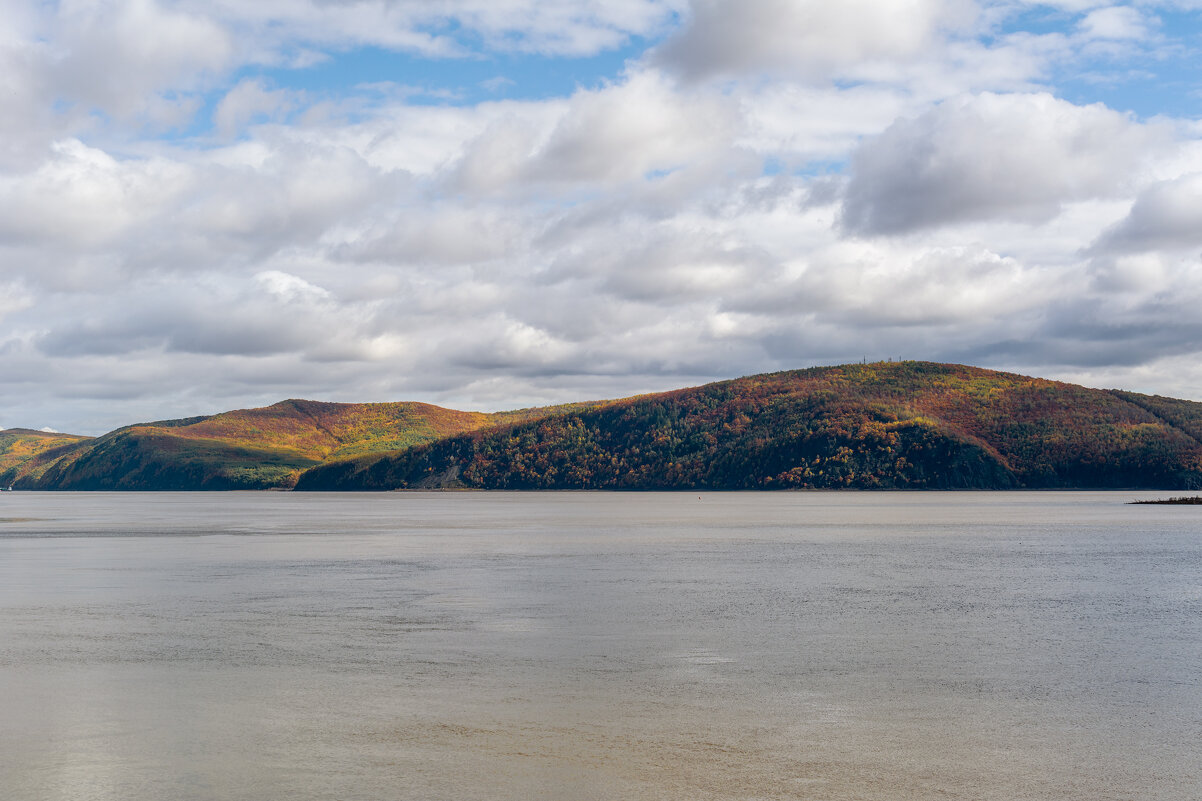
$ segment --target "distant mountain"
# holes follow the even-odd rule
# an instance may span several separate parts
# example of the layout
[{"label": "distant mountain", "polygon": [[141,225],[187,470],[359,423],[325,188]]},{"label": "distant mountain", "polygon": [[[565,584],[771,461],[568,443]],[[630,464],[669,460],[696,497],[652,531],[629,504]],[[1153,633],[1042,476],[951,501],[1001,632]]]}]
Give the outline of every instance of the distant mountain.
[{"label": "distant mountain", "polygon": [[1202,487],[1202,403],[1102,390],[965,366],[915,361],[817,368],[749,377],[563,411],[537,419],[459,433],[395,453],[366,455],[317,465],[299,476],[297,490],[383,490],[403,488],[459,487],[524,489],[1019,488],[1143,488],[1192,489]]},{"label": "distant mountain", "polygon": [[[40,459],[14,464],[9,482],[21,489],[107,490],[210,490],[290,488],[303,470],[328,460],[403,449],[466,431],[524,420],[576,406],[494,413],[456,411],[422,403],[377,403],[351,404],[290,400],[263,408],[233,411],[215,415],[132,425],[93,439],[78,439],[56,455],[46,451]],[[13,446],[23,454],[31,445]]]}]

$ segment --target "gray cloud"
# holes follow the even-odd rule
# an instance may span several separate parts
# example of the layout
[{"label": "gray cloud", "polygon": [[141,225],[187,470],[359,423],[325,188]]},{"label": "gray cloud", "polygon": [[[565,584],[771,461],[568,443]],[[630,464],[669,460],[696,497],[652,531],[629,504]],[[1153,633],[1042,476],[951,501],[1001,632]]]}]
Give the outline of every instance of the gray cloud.
[{"label": "gray cloud", "polygon": [[974,11],[972,2],[953,0],[903,0],[887,3],[859,0],[831,3],[820,0],[692,0],[689,24],[658,51],[656,61],[690,79],[761,73],[774,73],[823,80],[846,75],[866,63],[912,58],[931,48],[943,29],[970,21]]},{"label": "gray cloud", "polygon": [[1089,249],[1094,255],[1119,254],[1160,250],[1176,250],[1202,247],[1202,173],[1194,173],[1154,184],[1143,191],[1137,198],[1128,216],[1101,236]]},{"label": "gray cloud", "polygon": [[916,118],[897,120],[878,136],[866,140],[854,155],[841,218],[846,230],[859,234],[895,234],[967,221],[995,220],[1043,223],[1056,216],[1067,202],[1114,195],[1130,185],[1140,163],[1165,135],[1100,105],[1076,106],[1048,95],[982,95],[946,101]]}]

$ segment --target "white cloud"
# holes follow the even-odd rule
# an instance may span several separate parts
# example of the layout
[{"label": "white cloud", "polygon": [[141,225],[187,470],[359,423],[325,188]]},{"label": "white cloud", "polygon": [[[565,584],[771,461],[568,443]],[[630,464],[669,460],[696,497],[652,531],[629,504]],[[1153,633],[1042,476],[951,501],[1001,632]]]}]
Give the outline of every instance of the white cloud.
[{"label": "white cloud", "polygon": [[[435,58],[474,58],[485,52],[523,52],[586,57],[627,43],[633,37],[657,35],[680,8],[679,0],[462,0],[439,4],[416,0],[265,0],[249,3],[226,0],[66,0],[60,3],[17,2],[6,3],[0,44],[0,164],[24,158],[49,141],[94,133],[125,134],[145,125],[157,132],[188,129],[203,109],[207,93],[220,90],[239,69],[266,66],[300,69],[327,60],[331,53],[369,46]],[[217,127],[227,135],[250,115],[280,111],[281,96],[263,97],[268,90],[251,76],[231,94],[218,116]]]},{"label": "white cloud", "polygon": [[824,87],[818,88],[789,83],[777,83],[741,95],[741,116],[745,127],[739,143],[765,156],[794,161],[799,168],[813,161],[840,160],[865,136],[879,132],[895,119],[909,111],[913,100],[891,89],[874,86],[858,86],[843,90]]},{"label": "white cloud", "polygon": [[87,146],[75,138],[54,143],[48,159],[28,174],[0,177],[0,234],[9,242],[36,242],[53,249],[86,249],[111,241],[144,222],[147,209],[154,209],[170,203],[190,188],[190,171],[176,163],[160,159],[121,162],[102,150]]},{"label": "white cloud", "polygon": [[516,86],[516,81],[502,75],[497,75],[480,83],[481,87],[493,93],[499,93],[510,87]]},{"label": "white cloud", "polygon": [[1079,24],[1080,30],[1088,38],[1120,40],[1136,40],[1148,38],[1150,32],[1147,19],[1138,9],[1128,6],[1111,6],[1090,11]]},{"label": "white cloud", "polygon": [[313,303],[319,303],[330,298],[330,293],[326,290],[307,281],[297,276],[277,270],[267,270],[254,276],[255,280],[271,294],[284,303],[300,302]]},{"label": "white cloud", "polygon": [[177,222],[184,232],[202,238],[202,247],[226,246],[243,253],[266,254],[287,243],[295,245],[319,240],[327,229],[348,217],[352,218],[388,195],[392,182],[370,166],[355,151],[334,145],[314,146],[285,139],[271,144],[263,163],[227,167],[199,164],[203,177],[186,204],[179,208]]},{"label": "white cloud", "polygon": [[297,106],[298,100],[292,92],[270,89],[262,79],[245,79],[228,91],[218,104],[213,116],[214,125],[221,134],[228,137],[238,134],[249,122],[256,119],[273,120],[282,114]]},{"label": "white cloud", "polygon": [[1049,289],[1047,276],[1026,268],[1015,259],[1003,257],[979,247],[923,248],[911,254],[884,248],[863,245],[833,248],[823,256],[835,261],[814,265],[796,282],[792,292],[824,321],[863,329],[901,327],[964,326],[989,315],[1011,317],[1041,304]]},{"label": "white cloud", "polygon": [[36,301],[33,294],[29,292],[21,282],[0,283],[0,321],[10,314],[32,307]]},{"label": "white cloud", "polygon": [[718,98],[706,95],[682,96],[655,73],[635,74],[622,84],[593,92],[577,92],[567,112],[530,165],[529,175],[536,180],[556,182],[584,181],[605,183],[637,180],[653,172],[669,172],[698,164],[728,145],[737,124],[732,109]]},{"label": "white cloud", "polygon": [[638,183],[650,178],[667,177],[678,171],[706,170],[711,159],[723,160],[739,125],[734,107],[723,98],[712,94],[679,94],[665,77],[653,72],[633,73],[624,82],[595,90],[578,90],[567,104],[557,105],[555,116],[502,115],[467,146],[456,168],[456,187],[472,193],[538,190],[572,192],[583,186],[591,193],[599,188]]},{"label": "white cloud", "polygon": [[[341,115],[333,114],[327,119],[308,120],[309,128],[292,128],[290,137],[319,146],[335,145],[353,150],[371,166],[389,174],[406,173],[421,179],[441,178],[447,168],[463,161],[470,142],[484,140],[491,128],[500,132],[500,140],[512,136],[520,152],[507,158],[525,158],[562,116],[567,106],[564,100],[556,98],[541,102],[523,101],[497,101],[466,108],[430,106],[388,105],[364,119],[349,122]],[[490,163],[485,159],[481,164],[487,175]]]},{"label": "white cloud", "polygon": [[205,14],[183,12],[163,6],[155,0],[69,0],[60,4],[54,21],[54,57],[49,66],[55,89],[66,102],[79,102],[121,116],[144,112],[151,99],[163,91],[188,92],[232,66],[233,44],[226,28]]}]

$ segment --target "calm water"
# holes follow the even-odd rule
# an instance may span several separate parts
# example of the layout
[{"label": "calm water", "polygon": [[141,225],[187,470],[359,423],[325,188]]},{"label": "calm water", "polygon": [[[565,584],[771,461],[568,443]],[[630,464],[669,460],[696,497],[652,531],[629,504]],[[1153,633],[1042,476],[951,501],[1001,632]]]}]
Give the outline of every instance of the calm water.
[{"label": "calm water", "polygon": [[373,494],[0,494],[0,795],[12,801],[210,799],[891,799],[1165,799],[1195,801],[1202,790],[1202,507],[1124,506],[1136,493],[733,494],[421,493]]}]

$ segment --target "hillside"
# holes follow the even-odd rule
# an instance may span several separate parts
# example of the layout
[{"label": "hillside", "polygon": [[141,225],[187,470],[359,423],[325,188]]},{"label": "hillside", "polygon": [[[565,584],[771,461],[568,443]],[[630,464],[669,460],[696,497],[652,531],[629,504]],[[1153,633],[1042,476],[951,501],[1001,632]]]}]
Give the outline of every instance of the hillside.
[{"label": "hillside", "polygon": [[1102,390],[970,367],[916,361],[817,368],[750,377],[620,401],[493,429],[462,433],[406,451],[328,463],[304,472],[295,488],[307,490],[373,490],[445,486],[524,489],[847,488],[1196,488],[1202,486],[1202,403]]},{"label": "hillside", "polygon": [[65,455],[86,444],[92,438],[75,435],[16,428],[0,430],[0,488],[15,484],[19,479],[40,477],[50,465]]},{"label": "hillside", "polygon": [[38,466],[38,471],[17,469],[11,481],[20,489],[125,490],[208,490],[290,488],[302,470],[329,460],[403,449],[466,431],[529,419],[549,412],[537,408],[500,413],[463,412],[421,403],[352,404],[289,400],[264,408],[232,411],[209,416],[140,424],[122,428],[81,444]]}]

